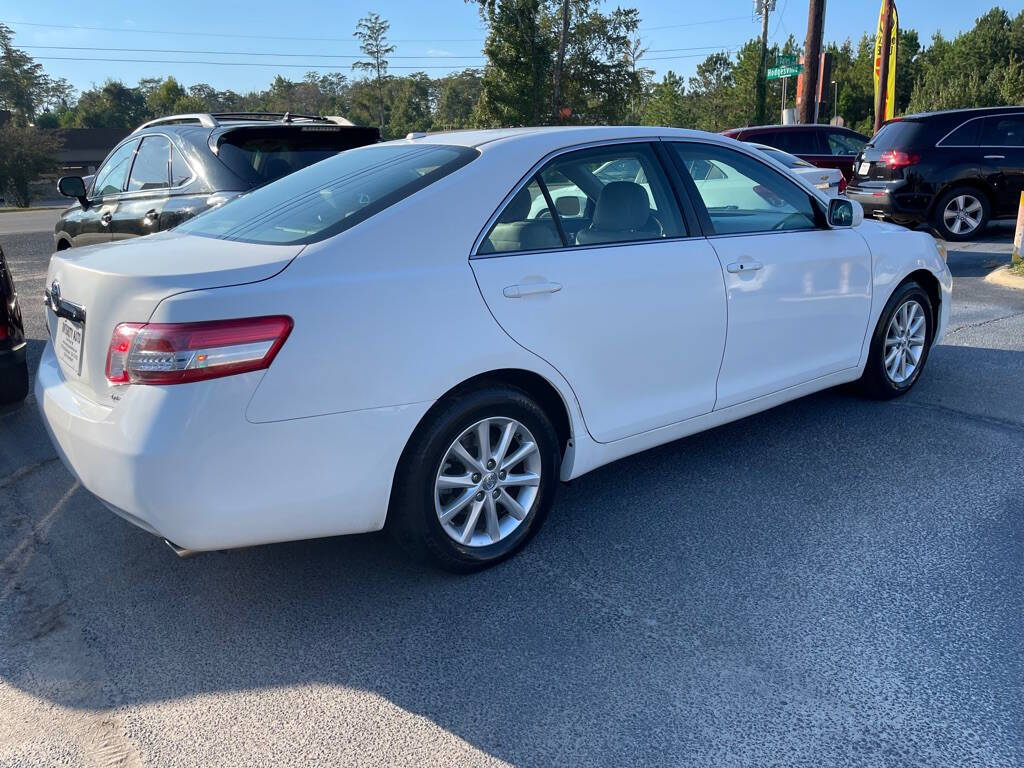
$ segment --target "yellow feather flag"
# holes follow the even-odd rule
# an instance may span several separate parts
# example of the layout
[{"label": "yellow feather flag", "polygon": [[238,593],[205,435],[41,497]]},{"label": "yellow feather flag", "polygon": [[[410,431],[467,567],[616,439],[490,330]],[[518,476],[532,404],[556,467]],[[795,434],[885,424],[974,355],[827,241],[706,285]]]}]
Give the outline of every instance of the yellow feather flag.
[{"label": "yellow feather flag", "polygon": [[895,115],[895,90],[898,44],[898,15],[895,3],[891,0],[882,0],[877,26],[874,61],[874,85],[876,101],[878,94],[880,77],[885,8],[887,3],[891,3],[892,14],[891,19],[890,46],[888,76],[886,84],[886,91],[884,115],[885,120],[892,119]]}]

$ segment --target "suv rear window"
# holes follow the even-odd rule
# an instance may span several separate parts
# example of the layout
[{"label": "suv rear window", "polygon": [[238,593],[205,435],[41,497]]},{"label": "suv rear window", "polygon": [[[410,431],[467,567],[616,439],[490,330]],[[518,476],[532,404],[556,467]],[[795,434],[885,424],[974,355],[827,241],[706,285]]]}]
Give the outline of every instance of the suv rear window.
[{"label": "suv rear window", "polygon": [[326,239],[359,223],[460,168],[478,156],[477,150],[464,147],[425,144],[369,146],[343,153],[254,190],[218,208],[213,209],[179,225],[178,230],[202,236],[265,244],[306,244]]},{"label": "suv rear window", "polygon": [[309,126],[267,127],[248,127],[227,132],[218,140],[218,155],[223,163],[250,186],[268,183],[343,151],[376,142],[376,130],[322,125]]},{"label": "suv rear window", "polygon": [[925,127],[917,121],[895,121],[884,124],[869,142],[867,146],[880,150],[899,149],[905,149],[915,146],[925,132]]}]

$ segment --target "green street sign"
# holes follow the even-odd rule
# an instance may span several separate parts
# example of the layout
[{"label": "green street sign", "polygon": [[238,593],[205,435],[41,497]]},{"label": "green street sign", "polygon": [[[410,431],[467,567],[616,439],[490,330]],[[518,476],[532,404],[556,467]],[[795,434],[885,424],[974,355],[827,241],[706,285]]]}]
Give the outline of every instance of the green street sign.
[{"label": "green street sign", "polygon": [[796,76],[803,72],[803,65],[797,64],[792,65],[779,66],[768,68],[766,79],[769,80],[781,79]]},{"label": "green street sign", "polygon": [[798,56],[795,54],[778,54],[776,65],[782,67],[789,66],[796,66],[798,63]]}]

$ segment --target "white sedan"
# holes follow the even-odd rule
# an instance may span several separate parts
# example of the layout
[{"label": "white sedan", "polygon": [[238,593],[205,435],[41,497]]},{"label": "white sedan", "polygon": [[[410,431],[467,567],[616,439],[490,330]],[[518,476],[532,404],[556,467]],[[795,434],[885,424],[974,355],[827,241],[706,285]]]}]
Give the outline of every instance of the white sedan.
[{"label": "white sedan", "polygon": [[[46,283],[50,335],[36,381],[36,398],[53,442],[72,473],[113,512],[168,541],[181,553],[389,528],[407,548],[449,569],[466,571],[492,564],[515,552],[537,531],[550,509],[556,485],[614,460],[845,382],[858,381],[869,396],[889,399],[912,388],[948,321],[952,281],[941,249],[928,234],[864,219],[856,202],[828,198],[754,149],[722,136],[676,129],[625,127],[499,130],[422,136],[356,149],[313,165],[159,235],[54,254]],[[710,195],[692,173],[711,164],[728,171],[732,196]],[[631,180],[627,166],[642,168],[644,183]]]}]

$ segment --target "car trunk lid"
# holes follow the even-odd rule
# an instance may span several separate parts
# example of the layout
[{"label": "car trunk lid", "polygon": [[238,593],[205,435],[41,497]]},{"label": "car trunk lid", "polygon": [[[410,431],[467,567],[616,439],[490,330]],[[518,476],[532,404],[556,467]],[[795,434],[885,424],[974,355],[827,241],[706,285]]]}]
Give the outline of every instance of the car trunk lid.
[{"label": "car trunk lid", "polygon": [[118,388],[108,384],[105,374],[106,358],[114,327],[121,322],[146,323],[161,300],[180,292],[243,284],[269,279],[284,269],[301,250],[303,246],[259,245],[170,232],[124,242],[62,251],[52,256],[46,280],[48,330],[69,388],[95,402],[111,403]]}]

